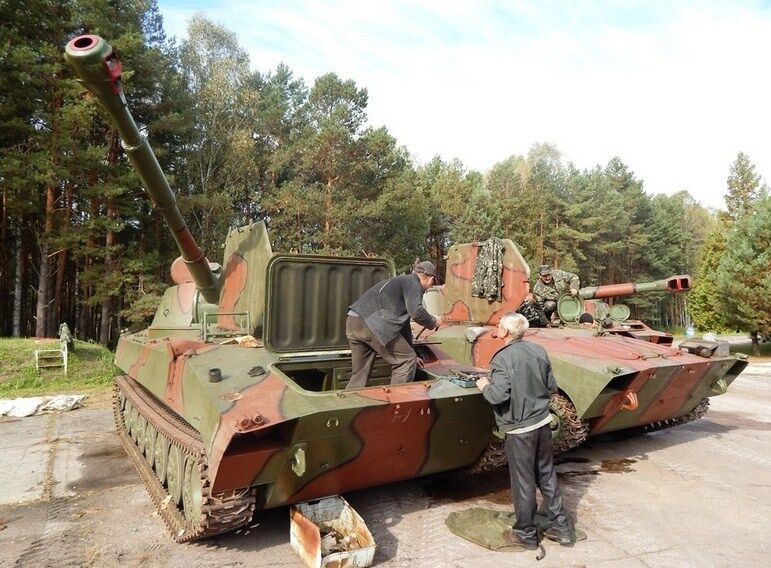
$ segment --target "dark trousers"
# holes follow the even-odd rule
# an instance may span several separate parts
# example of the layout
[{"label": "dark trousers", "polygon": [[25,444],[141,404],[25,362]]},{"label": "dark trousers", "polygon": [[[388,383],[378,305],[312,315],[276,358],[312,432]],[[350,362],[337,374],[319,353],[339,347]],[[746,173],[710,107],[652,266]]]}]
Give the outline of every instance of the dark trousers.
[{"label": "dark trousers", "polygon": [[352,375],[346,389],[355,389],[365,387],[377,355],[391,365],[392,372],[390,384],[398,384],[408,382],[414,379],[417,366],[417,355],[407,339],[400,335],[386,345],[382,344],[365,323],[363,318],[349,315],[346,321],[346,333],[351,350],[352,370]]},{"label": "dark trousers", "polygon": [[522,539],[529,542],[537,542],[537,531],[534,521],[537,506],[536,495],[536,485],[540,490],[544,499],[543,504],[547,511],[550,529],[560,534],[569,535],[572,530],[564,508],[562,497],[559,489],[557,476],[553,461],[553,453],[550,426],[547,424],[535,430],[521,434],[505,434],[505,447],[509,465],[512,493],[516,517],[516,522],[512,531]]}]

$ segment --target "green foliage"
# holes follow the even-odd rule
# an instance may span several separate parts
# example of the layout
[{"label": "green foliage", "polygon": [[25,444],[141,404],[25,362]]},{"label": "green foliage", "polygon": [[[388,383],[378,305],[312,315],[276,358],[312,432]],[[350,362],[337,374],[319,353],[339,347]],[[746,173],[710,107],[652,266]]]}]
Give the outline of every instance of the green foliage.
[{"label": "green foliage", "polygon": [[761,176],[755,172],[755,166],[746,154],[739,152],[736,159],[731,167],[727,182],[728,189],[725,199],[728,211],[728,215],[731,220],[735,221],[743,216],[745,212],[752,208],[755,202],[768,192],[766,187],[761,185]]},{"label": "green foliage", "polygon": [[114,355],[104,347],[93,343],[76,341],[75,350],[69,353],[69,366],[67,375],[60,369],[50,369],[36,372],[34,361],[34,349],[59,348],[59,341],[42,341],[31,339],[8,339],[0,338],[0,398],[8,398],[58,393],[80,393],[106,389],[111,386],[113,377],[119,372],[112,362]]},{"label": "green foliage", "polygon": [[719,222],[708,237],[701,254],[695,277],[695,284],[693,290],[688,297],[688,312],[696,329],[703,331],[713,331],[717,332],[726,331],[728,327],[720,302],[720,291],[717,284],[717,272],[726,249],[725,226]]},{"label": "green foliage", "polygon": [[717,275],[718,301],[729,327],[754,334],[767,334],[771,332],[771,198],[765,197],[736,222],[726,241],[726,250],[718,266]]}]

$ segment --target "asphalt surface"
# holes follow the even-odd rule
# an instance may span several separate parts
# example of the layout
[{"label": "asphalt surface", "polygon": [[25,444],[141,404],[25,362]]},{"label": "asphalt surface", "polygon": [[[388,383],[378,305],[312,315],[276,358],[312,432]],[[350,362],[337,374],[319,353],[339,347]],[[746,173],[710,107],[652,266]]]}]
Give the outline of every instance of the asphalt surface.
[{"label": "asphalt surface", "polygon": [[[699,421],[664,431],[635,437],[605,436],[559,457],[560,481],[569,511],[589,537],[571,548],[546,543],[547,556],[537,566],[610,567],[768,566],[771,535],[767,522],[771,515],[771,362],[750,365],[725,395],[713,398],[710,412]],[[153,567],[230,566],[293,567],[302,565],[289,546],[288,508],[259,513],[250,529],[197,544],[179,545],[171,541],[114,433],[111,410],[86,408],[67,413],[20,419],[0,419],[0,567],[89,566],[149,566]],[[449,513],[474,506],[505,510],[511,507],[506,469],[461,481],[449,476],[435,476],[344,495],[367,523],[377,543],[375,566],[394,567],[492,567],[536,564],[534,552],[492,552],[454,536],[443,523]]]}]

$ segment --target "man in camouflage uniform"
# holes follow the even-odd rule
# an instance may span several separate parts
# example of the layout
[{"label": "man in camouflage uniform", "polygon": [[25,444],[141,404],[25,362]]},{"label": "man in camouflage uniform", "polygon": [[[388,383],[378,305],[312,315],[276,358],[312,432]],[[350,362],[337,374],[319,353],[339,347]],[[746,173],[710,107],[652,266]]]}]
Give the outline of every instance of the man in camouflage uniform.
[{"label": "man in camouflage uniform", "polygon": [[575,274],[569,272],[551,268],[550,265],[543,265],[539,267],[539,279],[535,284],[532,291],[536,304],[542,308],[547,318],[552,318],[557,306],[557,301],[562,294],[569,293],[573,296],[577,296],[580,285],[579,277]]}]

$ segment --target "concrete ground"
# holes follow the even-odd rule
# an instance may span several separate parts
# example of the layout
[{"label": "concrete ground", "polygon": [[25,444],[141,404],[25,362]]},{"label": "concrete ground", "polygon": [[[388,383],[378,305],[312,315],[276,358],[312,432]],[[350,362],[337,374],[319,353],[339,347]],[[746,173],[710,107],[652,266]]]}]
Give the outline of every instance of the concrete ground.
[{"label": "concrete ground", "polygon": [[[560,479],[568,507],[589,538],[570,549],[546,543],[547,556],[537,566],[610,567],[768,566],[771,534],[767,524],[771,514],[771,362],[750,365],[724,396],[713,398],[710,411],[701,421],[638,437],[609,436],[593,440],[560,458]],[[198,544],[180,545],[172,543],[113,431],[111,411],[90,409],[23,419],[0,419],[0,567],[138,566],[167,567],[230,566],[290,567],[302,565],[289,546],[287,507],[261,513],[250,529]],[[449,513],[473,506],[509,509],[508,479],[506,470],[473,478],[473,483],[462,483],[441,475],[348,494],[346,498],[366,521],[378,545],[374,565],[386,567],[429,567],[535,565],[535,552],[491,552],[452,535],[443,522]]]}]

